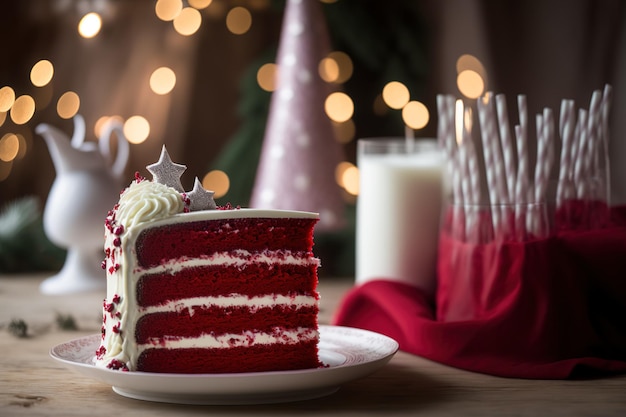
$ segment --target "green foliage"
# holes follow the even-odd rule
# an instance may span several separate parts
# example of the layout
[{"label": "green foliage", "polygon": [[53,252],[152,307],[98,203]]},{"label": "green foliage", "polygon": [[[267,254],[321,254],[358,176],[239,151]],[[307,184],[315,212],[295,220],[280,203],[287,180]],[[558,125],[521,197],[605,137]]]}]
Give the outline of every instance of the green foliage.
[{"label": "green foliage", "polygon": [[62,330],[68,330],[73,331],[78,330],[78,327],[76,322],[73,316],[69,314],[65,315],[66,314],[57,313],[56,318],[56,322],[58,327]]},{"label": "green foliage", "polygon": [[28,335],[28,327],[25,321],[21,319],[12,319],[8,327],[8,331],[14,336],[20,338],[26,338]]},{"label": "green foliage", "polygon": [[0,214],[0,272],[9,273],[32,271],[57,270],[62,266],[65,256],[65,251],[52,244],[45,235],[43,228],[43,224],[38,202],[35,197],[27,197],[14,201],[5,206]]}]

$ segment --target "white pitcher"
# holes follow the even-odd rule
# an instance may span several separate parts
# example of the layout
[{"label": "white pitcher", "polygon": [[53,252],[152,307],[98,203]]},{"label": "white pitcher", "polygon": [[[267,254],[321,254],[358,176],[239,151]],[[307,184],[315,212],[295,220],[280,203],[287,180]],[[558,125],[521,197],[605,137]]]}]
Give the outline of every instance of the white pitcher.
[{"label": "white pitcher", "polygon": [[[45,280],[40,287],[41,292],[48,294],[63,294],[101,289],[106,287],[106,275],[102,268],[104,236],[104,223],[107,213],[117,201],[122,187],[122,177],[129,155],[129,145],[124,136],[120,122],[109,122],[98,142],[85,142],[85,123],[82,116],[76,115],[74,119],[74,132],[71,141],[65,133],[54,127],[46,124],[37,125],[36,131],[46,141],[56,172],[56,177],[48,196],[43,215],[44,232],[54,244],[67,249],[67,257],[63,267],[59,273]],[[110,143],[113,131],[117,132],[118,143],[117,156],[112,158]]]}]

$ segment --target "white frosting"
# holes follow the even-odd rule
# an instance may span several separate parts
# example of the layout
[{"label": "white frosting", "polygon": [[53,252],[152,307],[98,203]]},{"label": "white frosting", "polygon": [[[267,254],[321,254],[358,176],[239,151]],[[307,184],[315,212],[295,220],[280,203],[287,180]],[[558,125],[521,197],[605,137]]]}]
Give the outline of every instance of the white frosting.
[{"label": "white frosting", "polygon": [[281,258],[280,264],[287,265],[319,265],[319,259],[310,257],[306,253],[287,251],[265,251],[261,253],[251,253],[245,250],[238,250],[230,252],[221,252],[206,256],[195,258],[182,257],[177,259],[172,259],[159,265],[142,270],[145,274],[168,273],[176,273],[188,268],[214,265],[242,267],[249,264],[262,264],[271,265],[277,263],[277,258]]},{"label": "white frosting", "polygon": [[[180,194],[173,188],[147,180],[134,181],[121,195],[119,204],[113,214],[114,218],[109,217],[110,226],[105,228],[105,248],[112,252],[106,257],[107,283],[107,297],[105,303],[105,322],[103,326],[105,336],[101,345],[106,351],[96,357],[96,366],[107,367],[114,361],[134,371],[139,355],[146,347],[155,348],[153,344],[137,345],[134,335],[136,322],[142,315],[157,311],[177,311],[199,305],[238,305],[257,308],[261,306],[277,304],[299,308],[318,304],[316,296],[299,296],[293,297],[268,295],[251,298],[239,295],[232,297],[202,297],[180,300],[157,307],[139,308],[135,296],[135,290],[138,279],[144,274],[168,272],[173,274],[185,268],[210,265],[243,265],[251,262],[272,265],[282,264],[317,265],[320,261],[307,253],[295,253],[284,251],[254,254],[241,250],[234,253],[220,253],[195,259],[183,258],[169,261],[162,265],[147,269],[137,266],[135,245],[138,236],[146,228],[179,223],[234,218],[319,218],[315,213],[278,210],[239,209],[233,210],[212,210],[184,213],[185,206]],[[250,334],[241,335],[220,335],[216,337],[206,334],[198,338],[167,340],[168,348],[183,347],[227,347],[225,343],[250,343]],[[320,337],[315,329],[283,329],[280,337],[273,335],[254,334],[254,344],[265,343],[294,343],[300,339],[311,340]]]},{"label": "white frosting", "polygon": [[143,180],[144,181],[134,182],[121,194],[116,219],[127,228],[129,228],[147,222],[169,217],[175,214],[183,212],[184,208],[184,203],[179,192],[171,187],[155,182]]},{"label": "white frosting", "polygon": [[246,307],[254,310],[266,307],[279,306],[287,307],[292,306],[297,309],[304,307],[313,307],[317,305],[316,297],[304,295],[286,295],[276,294],[250,297],[250,296],[238,294],[232,294],[228,296],[206,297],[196,297],[170,301],[156,306],[140,307],[139,310],[142,315],[147,314],[170,312],[181,312],[187,310],[190,316],[194,315],[193,307],[197,307],[208,308],[213,306],[218,307],[235,306],[242,307]]},{"label": "white frosting", "polygon": [[206,334],[196,338],[166,338],[165,340],[157,339],[153,340],[149,343],[138,345],[139,349],[143,350],[151,348],[163,348],[163,342],[167,342],[167,346],[172,349],[181,348],[218,348],[249,347],[257,345],[276,344],[292,344],[316,340],[319,336],[318,331],[310,328],[299,328],[288,331],[276,328],[272,333],[246,331],[242,333],[231,333],[214,336]]}]

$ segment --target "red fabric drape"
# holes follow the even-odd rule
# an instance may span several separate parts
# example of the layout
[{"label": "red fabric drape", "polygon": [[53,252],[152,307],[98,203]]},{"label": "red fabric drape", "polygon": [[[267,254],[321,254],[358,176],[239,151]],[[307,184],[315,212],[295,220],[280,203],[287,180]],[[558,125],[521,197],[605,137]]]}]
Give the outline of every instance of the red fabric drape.
[{"label": "red fabric drape", "polygon": [[564,213],[556,213],[558,228],[550,237],[522,242],[493,241],[485,243],[464,243],[444,232],[439,236],[438,285],[436,300],[429,299],[417,288],[382,278],[353,288],[345,297],[333,320],[334,324],[368,329],[396,338],[402,350],[449,365],[468,370],[507,377],[554,379],[622,372],[626,372],[626,206],[613,208],[603,227],[587,230],[578,227],[576,222],[561,222]]}]

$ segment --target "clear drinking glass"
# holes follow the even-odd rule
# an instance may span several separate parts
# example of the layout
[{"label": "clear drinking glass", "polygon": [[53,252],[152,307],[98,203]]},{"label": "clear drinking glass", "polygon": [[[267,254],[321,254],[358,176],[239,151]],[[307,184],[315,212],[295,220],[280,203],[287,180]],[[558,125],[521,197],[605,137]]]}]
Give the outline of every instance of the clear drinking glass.
[{"label": "clear drinking glass", "polygon": [[357,203],[356,238],[356,282],[360,284],[375,279],[384,279],[404,282],[418,287],[431,296],[434,292],[436,281],[436,268],[438,237],[443,197],[442,179],[444,158],[434,139],[421,139],[409,140],[397,138],[360,139],[357,148],[357,162],[359,170],[360,185]]}]

